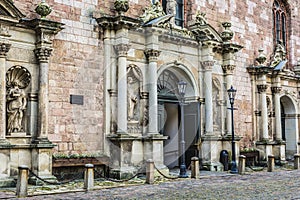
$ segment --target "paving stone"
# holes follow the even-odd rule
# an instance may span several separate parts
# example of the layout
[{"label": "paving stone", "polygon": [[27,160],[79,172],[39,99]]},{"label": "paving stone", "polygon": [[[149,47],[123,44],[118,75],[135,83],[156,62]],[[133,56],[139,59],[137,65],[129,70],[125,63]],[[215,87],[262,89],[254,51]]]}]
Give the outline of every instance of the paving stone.
[{"label": "paving stone", "polygon": [[[235,175],[225,172],[215,172],[201,171],[200,179],[192,179],[188,178],[184,179],[169,180],[160,178],[156,178],[155,185],[144,184],[144,177],[137,178],[127,183],[115,183],[103,180],[95,182],[95,190],[86,192],[82,189],[84,184],[80,181],[60,186],[50,186],[36,187],[30,186],[28,190],[29,194],[34,195],[23,199],[45,200],[78,199],[106,199],[110,200],[127,199],[203,199],[232,199],[255,200],[260,199],[264,200],[285,199],[300,199],[300,170],[293,170],[278,168],[273,172],[267,172],[265,168],[263,171],[257,172],[251,171],[244,175]],[[0,193],[0,199],[17,199],[14,194],[15,192],[13,188],[3,190]],[[177,174],[173,170],[172,175]]]}]

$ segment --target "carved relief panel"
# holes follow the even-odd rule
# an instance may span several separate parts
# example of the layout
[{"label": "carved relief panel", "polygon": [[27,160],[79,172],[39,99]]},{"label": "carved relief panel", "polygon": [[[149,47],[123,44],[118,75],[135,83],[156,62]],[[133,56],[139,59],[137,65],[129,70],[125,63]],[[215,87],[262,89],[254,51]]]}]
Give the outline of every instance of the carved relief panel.
[{"label": "carved relief panel", "polygon": [[27,107],[27,98],[25,90],[30,83],[31,79],[31,75],[27,69],[19,65],[11,67],[6,74],[6,108],[7,130],[7,134],[9,135],[14,132],[26,132],[25,127],[25,115]]}]

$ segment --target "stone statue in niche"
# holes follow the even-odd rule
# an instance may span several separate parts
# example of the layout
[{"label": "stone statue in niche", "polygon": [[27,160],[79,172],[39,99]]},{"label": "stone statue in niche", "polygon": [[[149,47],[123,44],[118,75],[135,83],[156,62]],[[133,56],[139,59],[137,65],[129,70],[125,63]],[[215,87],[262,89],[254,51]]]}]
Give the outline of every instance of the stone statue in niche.
[{"label": "stone statue in niche", "polygon": [[127,114],[128,121],[139,121],[139,113],[140,93],[140,83],[142,79],[142,75],[140,70],[137,66],[133,65],[129,65],[129,66],[127,69],[127,82],[128,86],[127,93],[127,102],[128,108],[127,107],[128,116]]},{"label": "stone statue in niche", "polygon": [[214,129],[215,131],[219,131],[221,126],[221,108],[219,104],[220,100],[220,95],[221,85],[218,80],[217,78],[213,78],[213,119]]},{"label": "stone statue in niche", "polygon": [[7,93],[6,100],[7,107],[6,111],[7,117],[7,131],[9,134],[13,132],[25,132],[23,124],[26,108],[27,106],[27,100],[25,92],[25,88],[29,85],[31,78],[31,76],[27,69],[21,66],[15,66],[11,68],[10,68],[6,74]]},{"label": "stone statue in niche", "polygon": [[128,101],[127,99],[128,107],[128,120],[130,121],[134,119],[134,116],[136,112],[136,109],[138,101],[139,94],[138,93],[136,90],[136,82],[133,77],[128,77]]}]

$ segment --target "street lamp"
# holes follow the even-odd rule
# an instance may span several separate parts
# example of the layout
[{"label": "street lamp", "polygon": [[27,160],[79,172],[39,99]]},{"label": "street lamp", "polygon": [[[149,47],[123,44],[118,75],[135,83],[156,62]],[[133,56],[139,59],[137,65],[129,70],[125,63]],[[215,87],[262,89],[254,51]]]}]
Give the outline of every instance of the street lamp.
[{"label": "street lamp", "polygon": [[188,176],[186,173],[185,156],[185,150],[184,125],[184,108],[183,110],[184,104],[184,99],[187,83],[184,81],[182,80],[178,82],[178,90],[180,98],[180,102],[181,118],[181,143],[180,141],[181,146],[181,150],[180,155],[181,153],[180,170],[179,177],[182,178],[187,178]]},{"label": "street lamp", "polygon": [[231,86],[230,89],[227,90],[229,98],[229,101],[231,105],[231,108],[227,108],[231,110],[231,115],[232,137],[232,162],[231,169],[230,173],[238,173],[238,171],[236,161],[235,145],[234,134],[234,128],[233,113],[234,107],[233,107],[236,94],[237,90],[232,87],[234,86]]}]

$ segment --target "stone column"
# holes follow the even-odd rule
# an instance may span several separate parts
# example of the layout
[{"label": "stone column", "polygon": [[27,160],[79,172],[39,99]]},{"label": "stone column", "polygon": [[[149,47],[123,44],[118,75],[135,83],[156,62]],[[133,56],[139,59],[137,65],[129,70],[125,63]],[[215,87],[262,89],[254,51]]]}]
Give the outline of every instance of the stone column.
[{"label": "stone column", "polygon": [[268,87],[267,84],[260,84],[262,85],[257,85],[258,91],[260,93],[261,103],[261,110],[262,128],[262,140],[266,140],[266,142],[269,138],[268,133],[268,116],[267,105],[267,101],[266,96],[267,98],[266,91]]},{"label": "stone column", "polygon": [[0,41],[1,42],[0,45],[0,113],[1,111],[0,118],[0,143],[4,141],[6,133],[6,60],[7,52],[10,50],[11,44],[10,44],[6,41]]},{"label": "stone column", "polygon": [[112,120],[113,122],[111,115],[113,112],[111,111],[112,105],[113,100],[111,91],[115,91],[111,87],[111,48],[110,33],[110,29],[105,29],[104,32],[103,41],[104,49],[103,47],[104,53],[104,71],[105,77],[104,76],[105,83],[104,81],[105,87],[104,85],[105,113],[105,118],[104,116],[105,123],[104,132],[107,133],[111,132],[115,132],[116,131],[112,131]]},{"label": "stone column", "polygon": [[149,49],[145,51],[145,54],[149,62],[147,73],[148,75],[148,82],[147,82],[149,94],[149,126],[148,131],[149,129],[149,134],[158,134],[158,122],[157,118],[158,114],[157,99],[157,59],[160,54],[160,51],[153,49]]},{"label": "stone column", "polygon": [[[227,90],[230,89],[231,86],[233,86],[233,72],[235,68],[235,65],[223,65],[222,67],[226,77],[226,88]],[[227,134],[231,134],[232,133],[231,116],[231,111],[230,109],[226,109],[226,119],[227,121],[226,126]],[[227,97],[227,108],[230,108],[231,106],[229,101]]]},{"label": "stone column", "polygon": [[126,65],[127,61],[127,53],[129,49],[129,45],[127,44],[119,44],[114,46],[118,56],[118,62],[117,60],[118,66],[118,80],[117,84],[118,88],[117,93],[118,98],[117,105],[118,114],[117,117],[117,132],[118,134],[122,134],[126,133],[127,135],[127,69]]},{"label": "stone column", "polygon": [[281,141],[282,139],[281,119],[281,115],[280,98],[280,92],[282,88],[280,87],[272,87],[271,89],[274,94],[275,113],[275,136],[277,141]]},{"label": "stone column", "polygon": [[48,96],[49,90],[48,92],[49,84],[48,80],[49,72],[49,57],[51,56],[52,48],[48,47],[41,47],[43,46],[36,48],[34,52],[35,52],[37,59],[39,62],[39,83],[38,104],[38,127],[37,140],[40,142],[44,141],[48,141],[48,133],[49,123],[48,119],[49,113],[49,101]]},{"label": "stone column", "polygon": [[205,104],[205,134],[210,135],[214,134],[213,133],[213,109],[212,90],[212,68],[214,64],[214,61],[205,61],[201,63],[204,69],[205,69],[204,76],[204,86]]}]

